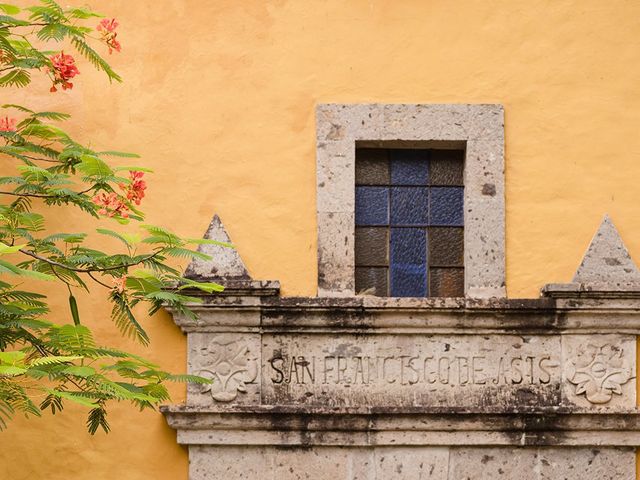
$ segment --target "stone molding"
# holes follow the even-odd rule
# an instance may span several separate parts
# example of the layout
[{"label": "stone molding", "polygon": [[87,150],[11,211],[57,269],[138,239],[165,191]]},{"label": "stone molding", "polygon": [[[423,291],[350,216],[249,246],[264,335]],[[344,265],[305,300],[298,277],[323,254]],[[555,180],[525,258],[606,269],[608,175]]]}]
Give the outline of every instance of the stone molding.
[{"label": "stone molding", "polygon": [[[194,321],[175,315],[176,322],[189,335],[189,372],[217,378],[218,385],[207,392],[194,385],[188,388],[188,404],[205,408],[213,404],[282,405],[306,404],[309,409],[323,403],[328,408],[374,404],[386,408],[430,408],[443,401],[451,408],[485,403],[484,397],[498,399],[502,410],[530,405],[609,410],[631,408],[635,403],[635,335],[640,334],[639,299],[592,301],[588,299],[573,299],[569,305],[564,299],[504,300],[403,299],[341,298],[282,298],[275,296],[239,297],[220,297],[197,308],[198,319]],[[330,376],[328,383],[334,382],[337,369],[346,369],[348,360],[352,363],[350,373],[364,388],[324,385],[317,379],[306,387],[304,376]],[[451,378],[433,376],[436,368],[457,369]],[[384,386],[395,382],[412,387]],[[435,362],[446,362],[445,368]]]},{"label": "stone molding", "polygon": [[615,334],[640,335],[640,297],[634,294],[627,296],[619,294],[616,298],[606,299],[606,305],[601,298],[549,298],[514,300],[438,299],[389,299],[373,297],[327,298],[281,298],[277,296],[245,297],[217,297],[215,302],[191,306],[198,315],[198,320],[189,320],[174,312],[174,321],[185,333],[206,332],[220,332],[255,333],[271,331],[294,332],[367,332],[409,334],[560,334],[590,334],[594,335]]},{"label": "stone molding", "polygon": [[430,412],[423,409],[405,410],[396,413],[370,412],[328,411],[324,410],[250,407],[221,410],[205,410],[180,407],[160,407],[171,427],[178,430],[178,443],[186,445],[212,445],[347,446],[404,445],[441,446],[640,446],[640,414],[635,410],[623,412],[598,414],[552,409],[533,409],[504,413],[494,413],[486,409],[482,412],[448,409]]},{"label": "stone molding", "polygon": [[318,296],[354,296],[355,147],[358,142],[388,146],[463,146],[466,150],[464,176],[465,232],[464,236],[465,295],[474,298],[506,297],[505,272],[504,128],[504,114],[502,105],[486,104],[319,104],[316,110],[317,150],[318,283]]}]

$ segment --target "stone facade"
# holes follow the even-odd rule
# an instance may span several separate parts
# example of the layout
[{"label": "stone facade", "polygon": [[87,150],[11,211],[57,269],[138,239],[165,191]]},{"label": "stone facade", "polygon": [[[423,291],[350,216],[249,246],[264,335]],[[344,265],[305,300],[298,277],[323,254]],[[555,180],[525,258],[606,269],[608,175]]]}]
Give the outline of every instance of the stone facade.
[{"label": "stone facade", "polygon": [[[274,479],[361,480],[400,479],[635,479],[635,446],[640,445],[640,418],[636,409],[636,337],[640,332],[640,293],[629,280],[638,273],[609,218],[605,219],[572,283],[545,287],[543,296],[532,300],[350,297],[280,298],[278,283],[250,280],[236,251],[232,257],[235,274],[222,279],[228,288],[221,294],[204,298],[195,322],[174,314],[175,321],[188,336],[188,371],[213,379],[212,385],[190,385],[186,405],[162,408],[170,425],[178,431],[178,442],[190,448],[190,480]],[[603,263],[612,267],[606,278],[594,275]],[[190,265],[190,272],[205,272],[203,265]]]}]

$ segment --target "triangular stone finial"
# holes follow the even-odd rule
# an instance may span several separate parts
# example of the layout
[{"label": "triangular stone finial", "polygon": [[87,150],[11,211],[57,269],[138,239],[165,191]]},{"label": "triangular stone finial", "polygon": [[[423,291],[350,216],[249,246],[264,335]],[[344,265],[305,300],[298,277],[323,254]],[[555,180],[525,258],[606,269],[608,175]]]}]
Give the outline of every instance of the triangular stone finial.
[{"label": "triangular stone finial", "polygon": [[617,230],[609,216],[606,215],[593,238],[573,279],[574,283],[618,286],[623,285],[636,285],[640,287],[640,271],[633,261]]},{"label": "triangular stone finial", "polygon": [[[213,258],[210,260],[204,260],[196,258],[190,263],[185,272],[185,277],[193,279],[236,279],[249,280],[250,277],[245,266],[236,249],[219,245],[207,244],[203,244],[198,246],[198,251],[207,254]],[[220,242],[231,243],[230,239],[218,215],[214,216],[203,238]]]}]

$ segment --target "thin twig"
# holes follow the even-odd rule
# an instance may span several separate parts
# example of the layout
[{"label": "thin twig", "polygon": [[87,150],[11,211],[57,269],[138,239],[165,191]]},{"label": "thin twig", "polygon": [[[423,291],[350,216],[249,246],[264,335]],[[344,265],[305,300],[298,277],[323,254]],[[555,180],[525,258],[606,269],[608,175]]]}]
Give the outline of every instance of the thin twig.
[{"label": "thin twig", "polygon": [[90,277],[96,282],[101,285],[111,290],[114,288],[104,283],[98,279],[90,272],[86,272],[88,275]]}]

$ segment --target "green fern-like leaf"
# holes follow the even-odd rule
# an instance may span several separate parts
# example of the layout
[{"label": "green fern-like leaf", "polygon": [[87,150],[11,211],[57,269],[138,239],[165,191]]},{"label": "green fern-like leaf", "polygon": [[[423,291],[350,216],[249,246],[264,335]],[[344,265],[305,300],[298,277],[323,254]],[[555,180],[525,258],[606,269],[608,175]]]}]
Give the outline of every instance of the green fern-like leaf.
[{"label": "green fern-like leaf", "polygon": [[113,306],[111,316],[117,326],[122,333],[122,334],[139,341],[145,346],[149,344],[149,338],[146,332],[136,319],[127,303],[121,295],[116,292],[112,292],[110,298],[113,303]]},{"label": "green fern-like leaf", "polygon": [[110,427],[106,419],[107,413],[106,409],[101,406],[96,408],[95,408],[90,411],[87,420],[87,428],[90,434],[93,435],[97,432],[98,428],[102,428],[105,433],[109,433]]},{"label": "green fern-like leaf", "polygon": [[14,15],[19,14],[21,10],[19,7],[12,5],[2,3],[4,4],[0,4],[0,10],[9,15]]},{"label": "green fern-like leaf", "polygon": [[210,384],[214,382],[210,379],[194,375],[184,374],[178,374],[176,375],[170,375],[166,377],[166,380],[176,382],[185,383],[208,384]]},{"label": "green fern-like leaf", "polygon": [[86,58],[97,68],[106,73],[110,81],[116,80],[114,81],[122,82],[122,78],[114,71],[112,69],[106,61],[82,39],[79,37],[72,37],[71,42],[80,54],[81,54]]},{"label": "green fern-like leaf", "polygon": [[36,359],[32,361],[31,365],[36,366],[45,365],[60,364],[67,363],[84,358],[80,356],[47,356]]},{"label": "green fern-like leaf", "polygon": [[22,69],[14,69],[16,70],[11,70],[0,78],[0,87],[9,87],[13,86],[19,88],[24,87],[30,83],[31,81],[30,73],[26,70]]}]

